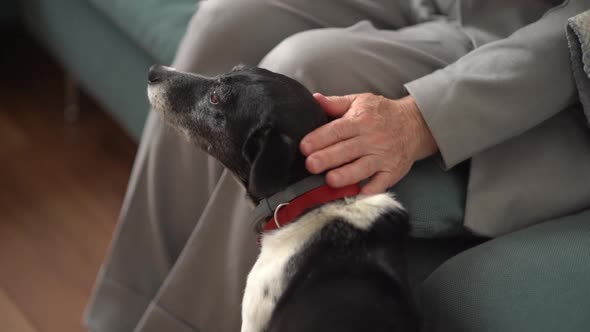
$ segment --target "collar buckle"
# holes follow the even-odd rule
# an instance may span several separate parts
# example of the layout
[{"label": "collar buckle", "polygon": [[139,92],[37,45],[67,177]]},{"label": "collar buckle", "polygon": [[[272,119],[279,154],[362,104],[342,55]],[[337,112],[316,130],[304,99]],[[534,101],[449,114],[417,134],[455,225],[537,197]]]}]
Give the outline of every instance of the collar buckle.
[{"label": "collar buckle", "polygon": [[278,213],[281,208],[289,205],[291,203],[280,203],[276,208],[274,212],[274,222],[278,230],[281,226],[278,217]]}]

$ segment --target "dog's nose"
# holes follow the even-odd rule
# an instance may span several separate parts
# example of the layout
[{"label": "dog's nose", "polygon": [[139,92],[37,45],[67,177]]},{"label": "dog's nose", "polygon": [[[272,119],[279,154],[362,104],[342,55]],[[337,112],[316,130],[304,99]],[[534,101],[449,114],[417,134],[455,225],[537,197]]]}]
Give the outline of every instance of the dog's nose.
[{"label": "dog's nose", "polygon": [[163,81],[171,72],[175,71],[171,68],[159,65],[152,65],[149,70],[148,73],[148,82],[151,84],[157,83]]}]

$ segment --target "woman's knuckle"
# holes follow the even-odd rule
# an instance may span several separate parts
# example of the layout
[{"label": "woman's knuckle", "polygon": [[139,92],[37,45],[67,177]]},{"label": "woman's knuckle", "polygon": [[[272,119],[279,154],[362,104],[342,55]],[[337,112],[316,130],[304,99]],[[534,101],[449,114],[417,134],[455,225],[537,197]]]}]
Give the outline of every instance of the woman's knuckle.
[{"label": "woman's knuckle", "polygon": [[365,166],[367,170],[369,170],[374,171],[376,168],[376,160],[375,156],[370,156],[365,159]]},{"label": "woman's knuckle", "polygon": [[364,126],[369,126],[374,120],[374,116],[371,111],[366,110],[362,112],[359,112],[358,116],[355,119],[358,124]]},{"label": "woman's knuckle", "polygon": [[361,149],[359,145],[360,145],[359,141],[350,139],[352,140],[349,140],[345,141],[342,147],[342,153],[348,156],[355,156],[359,154]]},{"label": "woman's knuckle", "polygon": [[346,128],[346,121],[335,121],[332,127],[332,133],[335,139],[338,140],[342,140],[345,136]]}]

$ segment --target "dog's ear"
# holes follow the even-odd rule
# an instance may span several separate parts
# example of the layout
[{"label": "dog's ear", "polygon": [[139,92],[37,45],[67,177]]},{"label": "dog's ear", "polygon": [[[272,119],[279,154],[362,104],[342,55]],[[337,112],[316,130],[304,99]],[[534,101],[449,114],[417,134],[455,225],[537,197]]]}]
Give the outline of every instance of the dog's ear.
[{"label": "dog's ear", "polygon": [[276,128],[262,127],[251,133],[244,144],[242,153],[246,159],[250,164],[250,171],[248,185],[248,190],[251,195],[258,198],[264,198],[272,195],[285,187],[288,183],[292,165],[297,154],[297,142],[286,135],[282,134]]}]

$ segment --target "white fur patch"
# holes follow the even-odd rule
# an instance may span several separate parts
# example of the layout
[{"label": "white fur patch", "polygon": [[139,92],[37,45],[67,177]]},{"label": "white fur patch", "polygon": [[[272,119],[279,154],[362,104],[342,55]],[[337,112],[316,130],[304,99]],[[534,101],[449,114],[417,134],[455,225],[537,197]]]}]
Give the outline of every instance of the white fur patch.
[{"label": "white fur patch", "polygon": [[403,209],[400,203],[390,194],[378,194],[373,196],[350,198],[343,201],[331,203],[325,205],[306,214],[296,222],[266,234],[262,238],[260,254],[248,277],[242,304],[242,325],[241,332],[262,332],[268,323],[270,319],[276,303],[286,288],[284,275],[287,264],[293,256],[301,252],[308,240],[330,222],[341,218],[360,230],[368,230],[377,218],[387,211]]},{"label": "white fur patch", "polygon": [[[154,110],[164,116],[164,120],[169,120],[176,118],[175,116],[166,115],[167,113],[171,113],[170,107],[171,107],[165,96],[166,88],[159,85],[148,85],[148,98]],[[190,130],[180,125],[172,125],[171,127],[184,136],[187,140],[191,140],[191,135]]]},{"label": "white fur patch", "polygon": [[150,103],[157,111],[164,112],[168,109],[169,106],[164,95],[165,91],[163,87],[159,85],[148,85],[147,92]]}]

